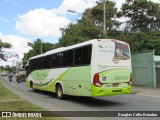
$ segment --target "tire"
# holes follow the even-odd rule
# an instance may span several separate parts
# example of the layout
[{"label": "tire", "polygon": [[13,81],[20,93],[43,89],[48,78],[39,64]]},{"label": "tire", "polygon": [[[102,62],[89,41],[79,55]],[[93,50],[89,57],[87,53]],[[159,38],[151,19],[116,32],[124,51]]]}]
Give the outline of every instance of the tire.
[{"label": "tire", "polygon": [[33,82],[30,82],[30,87],[32,91],[36,92],[36,90],[33,86]]},{"label": "tire", "polygon": [[63,89],[61,85],[62,84],[58,84],[56,87],[56,91],[57,97],[58,99],[63,100],[64,98]]}]

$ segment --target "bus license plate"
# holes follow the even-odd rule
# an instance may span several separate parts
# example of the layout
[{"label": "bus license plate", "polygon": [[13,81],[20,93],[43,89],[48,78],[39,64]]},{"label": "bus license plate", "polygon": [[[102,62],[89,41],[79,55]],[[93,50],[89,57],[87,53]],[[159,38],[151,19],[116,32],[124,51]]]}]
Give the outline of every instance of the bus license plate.
[{"label": "bus license plate", "polygon": [[115,83],[117,84],[112,84],[112,87],[119,87],[119,84]]}]

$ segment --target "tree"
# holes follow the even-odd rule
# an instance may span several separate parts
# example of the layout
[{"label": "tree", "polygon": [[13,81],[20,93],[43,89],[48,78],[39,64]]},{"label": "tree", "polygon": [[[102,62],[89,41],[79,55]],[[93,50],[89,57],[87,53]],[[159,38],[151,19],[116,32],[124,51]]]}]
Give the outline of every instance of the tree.
[{"label": "tree", "polygon": [[[111,33],[120,26],[120,22],[119,22],[116,20],[115,19],[117,15],[117,8],[115,6],[116,3],[111,1],[106,1],[105,3],[106,13],[105,11],[106,15],[106,21],[107,35],[110,36],[113,34]],[[104,12],[103,6],[104,6],[103,2],[97,2],[97,5],[91,9],[90,8],[91,12],[90,12],[93,19],[95,23],[96,23],[100,26],[103,27],[103,13],[104,15],[103,10]]]},{"label": "tree", "polygon": [[127,26],[126,30],[134,31],[138,32],[137,31],[147,32],[154,31],[159,32],[160,30],[160,4],[145,0],[126,0],[126,3],[123,4],[121,10],[122,10],[120,14],[119,12],[119,17],[122,16],[130,18],[127,22]]},{"label": "tree", "polygon": [[1,50],[3,48],[8,48],[12,47],[12,45],[6,42],[2,42],[1,38],[0,40],[0,58],[5,61],[7,60],[4,59],[4,55],[2,51]]},{"label": "tree", "polygon": [[126,3],[123,4],[121,10],[117,15],[119,17],[127,17],[126,26],[124,30],[119,36],[120,37],[124,37],[121,39],[126,39],[126,42],[130,43],[132,53],[133,52],[149,50],[155,50],[156,55],[160,55],[160,14],[160,4],[145,0],[126,0]]},{"label": "tree", "polygon": [[12,45],[6,42],[2,42],[0,39],[0,49],[3,48],[8,48],[12,47]]},{"label": "tree", "polygon": [[0,66],[0,70],[4,70],[4,66]]},{"label": "tree", "polygon": [[[41,54],[41,42],[42,40],[38,38],[35,42],[34,40],[34,43],[28,43],[28,46],[32,47],[31,51],[30,49],[28,53],[24,53],[24,56],[22,60],[23,62],[22,61],[23,65],[23,68],[27,63],[27,62],[30,58],[39,54]],[[43,53],[44,53],[57,47],[57,45],[55,44],[50,43],[46,42],[48,43],[42,43],[42,49]]]},{"label": "tree", "polygon": [[150,36],[147,34],[143,32],[137,32],[139,33],[135,32],[131,32],[133,33],[128,33],[117,36],[121,39],[122,39],[128,43],[129,43],[131,48],[131,52],[144,51],[149,50],[153,50],[154,48],[153,43],[152,45],[152,40],[150,40]]},{"label": "tree", "polygon": [[[95,7],[86,9],[84,13],[82,14],[82,18],[79,20],[78,20],[76,24],[72,24],[72,22],[67,28],[63,28],[61,29],[62,33],[62,37],[59,40],[59,46],[67,46],[75,44],[86,41],[92,39],[100,38],[104,38],[103,31],[103,2],[97,2],[97,4]],[[115,33],[115,25],[116,27],[120,25],[117,20],[113,20],[114,17],[115,19],[117,12],[117,8],[115,8],[115,3],[111,1],[106,1],[106,16],[107,24],[106,24],[108,36],[107,37],[111,36],[113,34],[113,30]]]},{"label": "tree", "polygon": [[100,30],[94,25],[87,24],[85,20],[81,20],[76,24],[70,24],[67,28],[63,29],[62,30],[62,36],[59,40],[59,46],[67,46],[75,44],[89,40],[89,39],[93,39],[98,38],[98,35],[100,35]]}]

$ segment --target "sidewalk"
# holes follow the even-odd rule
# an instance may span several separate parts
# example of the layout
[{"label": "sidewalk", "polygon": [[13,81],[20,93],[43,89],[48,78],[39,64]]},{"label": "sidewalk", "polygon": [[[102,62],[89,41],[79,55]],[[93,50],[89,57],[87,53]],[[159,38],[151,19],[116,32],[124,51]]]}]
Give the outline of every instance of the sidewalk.
[{"label": "sidewalk", "polygon": [[152,88],[145,86],[133,86],[132,93],[133,94],[141,95],[148,96],[156,97],[160,97],[160,88]]}]

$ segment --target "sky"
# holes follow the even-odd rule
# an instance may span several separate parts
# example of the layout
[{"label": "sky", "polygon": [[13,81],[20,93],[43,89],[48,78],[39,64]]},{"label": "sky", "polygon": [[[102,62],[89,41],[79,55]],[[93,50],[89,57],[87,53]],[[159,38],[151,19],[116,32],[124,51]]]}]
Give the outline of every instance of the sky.
[{"label": "sky", "polygon": [[[23,58],[23,54],[28,52],[31,48],[27,46],[27,42],[31,42],[32,43],[38,38],[42,39],[43,41],[44,42],[57,43],[59,38],[61,37],[61,33],[60,28],[66,28],[69,23],[73,23],[82,16],[79,15],[81,14],[76,14],[67,12],[67,10],[71,10],[75,11],[79,13],[83,13],[84,12],[86,8],[88,8],[92,7],[96,5],[96,1],[100,1],[98,0],[0,0],[0,40],[12,44],[12,48],[8,49],[2,49],[5,53],[6,54],[10,55],[8,54],[13,53],[19,56],[19,57],[16,56],[9,58],[7,62],[0,60],[0,66],[10,65],[13,66]],[[116,2],[116,6],[119,10],[121,6],[125,1],[126,0],[111,0],[115,2]],[[152,0],[150,1],[156,2],[160,2],[160,0]]]}]

